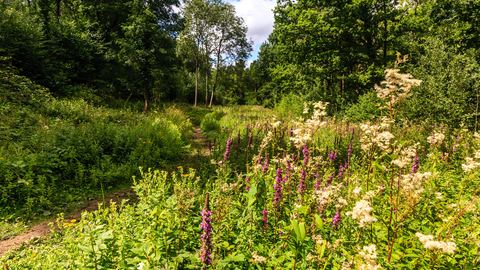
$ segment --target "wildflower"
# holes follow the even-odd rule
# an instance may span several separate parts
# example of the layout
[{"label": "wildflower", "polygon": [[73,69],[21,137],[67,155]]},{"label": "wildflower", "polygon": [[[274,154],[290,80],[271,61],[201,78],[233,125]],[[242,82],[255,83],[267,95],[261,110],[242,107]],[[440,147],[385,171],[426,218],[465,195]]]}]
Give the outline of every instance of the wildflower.
[{"label": "wildflower", "polygon": [[301,172],[301,177],[300,179],[298,193],[301,194],[302,194],[304,190],[306,190],[305,182],[306,176],[306,172],[303,168]]},{"label": "wildflower", "polygon": [[251,145],[253,140],[253,136],[254,135],[250,134],[248,142],[248,149],[251,149]]},{"label": "wildflower", "polygon": [[378,265],[376,261],[375,260],[377,257],[376,247],[375,244],[371,244],[371,245],[363,247],[363,251],[360,251],[359,254],[362,257],[363,261],[361,266],[357,269],[369,269],[374,270],[381,269],[381,265]]},{"label": "wildflower", "polygon": [[418,232],[415,234],[419,239],[419,241],[423,244],[425,249],[437,249],[442,251],[443,253],[454,254],[456,248],[456,244],[453,242],[434,241],[434,236],[432,235],[423,235],[422,233]]},{"label": "wildflower", "polygon": [[445,138],[445,135],[439,132],[435,132],[435,130],[432,135],[427,138],[427,140],[431,143],[432,147],[434,144],[441,144]]},{"label": "wildflower", "polygon": [[211,217],[212,213],[209,209],[209,194],[207,193],[206,195],[204,208],[201,213],[202,219],[201,227],[203,230],[204,234],[201,235],[202,241],[201,255],[202,263],[208,265],[212,262],[211,256],[213,248],[212,241],[212,232],[213,230]]},{"label": "wildflower", "polygon": [[263,262],[267,261],[266,260],[266,258],[262,256],[259,256],[257,253],[257,251],[254,251],[252,254],[252,260],[253,264],[257,264]]},{"label": "wildflower", "polygon": [[329,161],[330,160],[332,161],[336,159],[337,155],[338,154],[332,151],[330,154],[328,154]]},{"label": "wildflower", "polygon": [[480,163],[474,161],[473,158],[469,157],[466,157],[465,160],[466,160],[466,164],[462,164],[462,168],[465,172],[469,172],[473,170],[480,165]]},{"label": "wildflower", "polygon": [[371,211],[372,213],[373,209],[369,201],[363,200],[359,200],[354,207],[351,212],[346,213],[346,215],[352,215],[352,219],[354,219],[358,221],[360,227],[364,227],[367,223],[372,223],[377,220],[375,217],[371,216]]},{"label": "wildflower", "polygon": [[314,189],[317,190],[320,188],[321,182],[322,179],[320,177],[318,171],[316,175],[316,180],[317,180],[314,186]]},{"label": "wildflower", "polygon": [[[251,177],[247,176],[245,180],[246,183],[250,183],[250,182],[249,178]],[[250,187],[247,186],[246,189],[247,193],[250,189]]]},{"label": "wildflower", "polygon": [[332,219],[332,227],[334,230],[337,226],[339,222],[340,224],[341,218],[341,216],[339,211],[337,211],[335,215]]},{"label": "wildflower", "polygon": [[143,262],[140,262],[137,268],[137,270],[142,270],[145,265]]},{"label": "wildflower", "polygon": [[267,220],[268,222],[268,216],[269,212],[266,207],[266,203],[263,212],[262,210],[263,216],[262,218],[263,222],[263,226],[266,232],[267,228],[268,230],[268,225]]},{"label": "wildflower", "polygon": [[419,159],[417,155],[414,159],[414,163],[412,167],[411,174],[412,175],[418,172],[419,164]]},{"label": "wildflower", "polygon": [[264,164],[262,168],[262,173],[264,174],[268,171],[269,165],[269,159],[267,158],[264,162]]},{"label": "wildflower", "polygon": [[229,137],[227,141],[226,152],[225,150],[224,157],[224,161],[222,162],[225,162],[228,158],[231,151],[232,141],[231,137]]},{"label": "wildflower", "polygon": [[282,169],[278,168],[277,171],[277,175],[276,175],[274,188],[275,192],[274,196],[273,203],[277,210],[278,212],[282,198],[283,194],[282,193]]},{"label": "wildflower", "polygon": [[304,161],[304,165],[307,166],[310,159],[309,158],[309,153],[308,149],[306,145],[304,145],[303,151],[304,157],[305,155]]}]

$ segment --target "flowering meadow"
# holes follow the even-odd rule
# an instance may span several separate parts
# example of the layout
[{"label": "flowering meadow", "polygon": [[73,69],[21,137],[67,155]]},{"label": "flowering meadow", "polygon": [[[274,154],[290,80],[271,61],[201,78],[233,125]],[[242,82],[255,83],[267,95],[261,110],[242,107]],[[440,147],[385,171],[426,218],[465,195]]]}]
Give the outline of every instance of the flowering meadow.
[{"label": "flowering meadow", "polygon": [[478,269],[480,225],[477,214],[479,184],[480,135],[465,129],[432,124],[393,120],[388,117],[361,123],[351,123],[326,116],[327,103],[307,103],[303,116],[277,119],[274,111],[256,107],[233,107],[219,108],[210,113],[216,117],[204,117],[215,124],[210,132],[211,143],[205,151],[210,159],[209,168],[216,172],[208,177],[193,169],[180,167],[173,173],[141,168],[141,177],[135,179],[134,189],[139,197],[136,205],[112,204],[93,213],[84,213],[81,220],[65,220],[62,215],[56,220],[60,227],[47,239],[32,240],[31,244],[7,253],[0,261],[12,269],[383,269]]}]

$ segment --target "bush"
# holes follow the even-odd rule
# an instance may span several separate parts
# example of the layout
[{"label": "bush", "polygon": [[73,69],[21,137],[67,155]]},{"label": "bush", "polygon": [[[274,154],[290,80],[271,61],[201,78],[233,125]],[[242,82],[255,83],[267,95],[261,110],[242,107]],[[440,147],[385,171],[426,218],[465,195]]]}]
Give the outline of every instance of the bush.
[{"label": "bush", "polygon": [[378,98],[375,92],[369,92],[359,97],[359,101],[351,106],[345,111],[345,115],[349,120],[354,121],[361,121],[380,117],[382,112],[379,108],[379,106],[383,105],[383,101]]},{"label": "bush", "polygon": [[458,53],[450,49],[443,42],[436,38],[428,38],[424,46],[424,50],[419,57],[416,65],[408,67],[413,77],[424,81],[421,85],[413,89],[413,96],[409,98],[404,107],[402,115],[410,119],[420,118],[422,119],[429,118],[435,122],[441,122],[459,126],[462,122],[473,128],[475,119],[475,109],[477,105],[477,97],[479,89],[478,75],[480,71],[480,67],[476,60],[474,51],[468,51],[465,53]]},{"label": "bush", "polygon": [[223,113],[218,111],[214,111],[214,112],[207,114],[206,114],[204,119],[201,123],[200,127],[202,131],[206,136],[211,137],[215,137],[215,134],[220,131],[221,127],[219,120],[223,117]]}]

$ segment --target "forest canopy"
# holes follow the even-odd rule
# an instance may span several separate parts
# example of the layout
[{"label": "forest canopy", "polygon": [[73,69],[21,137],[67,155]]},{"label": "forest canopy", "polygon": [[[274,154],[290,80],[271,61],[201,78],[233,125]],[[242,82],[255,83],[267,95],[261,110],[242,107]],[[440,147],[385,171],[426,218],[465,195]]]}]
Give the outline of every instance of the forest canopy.
[{"label": "forest canopy", "polygon": [[294,112],[306,102],[319,100],[331,103],[327,113],[361,120],[382,115],[373,86],[383,80],[386,69],[393,67],[398,53],[409,56],[409,61],[398,67],[403,71],[424,82],[412,90],[412,96],[398,117],[432,119],[457,125],[464,123],[472,126],[477,116],[478,106],[478,78],[480,0],[397,1],[375,0],[340,1],[278,0],[274,12],[275,20],[273,32],[261,46],[256,61],[247,61],[251,55],[253,42],[247,39],[247,27],[244,20],[236,14],[234,6],[221,0],[155,1],[134,0],[108,1],[74,0],[34,0],[22,1],[2,0],[0,4],[0,47],[1,67],[29,79],[49,89],[54,96],[63,97],[78,96],[87,99],[122,99],[143,100],[147,111],[149,102],[173,101],[205,106],[236,104],[247,104],[283,108],[287,103]]}]

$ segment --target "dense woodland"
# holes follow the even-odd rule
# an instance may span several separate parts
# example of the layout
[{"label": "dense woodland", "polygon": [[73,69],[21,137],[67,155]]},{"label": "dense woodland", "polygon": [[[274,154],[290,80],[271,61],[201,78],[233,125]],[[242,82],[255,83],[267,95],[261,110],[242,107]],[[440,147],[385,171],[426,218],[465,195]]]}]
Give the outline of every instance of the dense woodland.
[{"label": "dense woodland", "polygon": [[279,1],[274,11],[275,19],[274,31],[261,47],[258,59],[247,67],[246,62],[252,50],[252,42],[246,39],[247,28],[243,20],[236,15],[233,6],[218,0],[161,1],[121,1],[49,0],[15,1],[3,0],[1,4],[0,43],[1,64],[11,72],[24,76],[47,88],[56,97],[81,96],[85,98],[122,99],[153,101],[179,101],[202,106],[216,104],[247,104],[274,107],[284,100],[286,104],[299,104],[303,106],[303,101],[321,100],[332,103],[331,114],[345,114],[354,119],[365,119],[381,113],[376,108],[373,86],[382,80],[385,68],[392,68],[398,53],[409,56],[409,61],[400,67],[424,82],[415,90],[402,117],[415,118],[427,118],[457,124],[464,123],[474,126],[478,105],[479,13],[480,2],[474,0],[456,1],[445,0],[431,1],[416,0],[408,1],[366,0],[354,1]]}]

